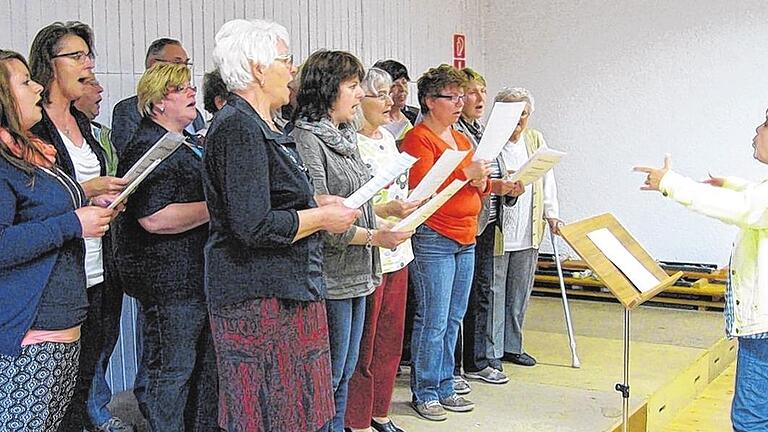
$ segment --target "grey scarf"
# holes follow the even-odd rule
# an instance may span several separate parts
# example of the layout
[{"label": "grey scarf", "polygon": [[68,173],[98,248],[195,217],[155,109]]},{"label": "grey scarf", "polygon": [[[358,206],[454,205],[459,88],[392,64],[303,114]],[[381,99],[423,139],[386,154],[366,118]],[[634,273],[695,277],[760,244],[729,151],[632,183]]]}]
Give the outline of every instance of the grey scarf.
[{"label": "grey scarf", "polygon": [[300,119],[297,119],[294,126],[312,133],[324,142],[329,148],[342,155],[347,156],[351,156],[357,148],[357,134],[353,127],[346,123],[340,124],[338,128],[328,119],[322,119],[316,122],[312,122]]}]

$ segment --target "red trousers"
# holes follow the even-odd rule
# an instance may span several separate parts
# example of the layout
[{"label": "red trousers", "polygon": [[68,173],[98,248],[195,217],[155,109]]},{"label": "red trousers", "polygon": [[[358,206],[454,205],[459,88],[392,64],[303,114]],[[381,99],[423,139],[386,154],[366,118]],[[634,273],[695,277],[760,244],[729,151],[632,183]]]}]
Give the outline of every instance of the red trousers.
[{"label": "red trousers", "polygon": [[366,316],[357,367],[349,383],[347,407],[345,421],[346,428],[363,429],[370,427],[372,417],[387,417],[392,396],[399,362],[401,358],[408,276],[407,267],[395,272],[384,274],[381,285],[366,299]]}]

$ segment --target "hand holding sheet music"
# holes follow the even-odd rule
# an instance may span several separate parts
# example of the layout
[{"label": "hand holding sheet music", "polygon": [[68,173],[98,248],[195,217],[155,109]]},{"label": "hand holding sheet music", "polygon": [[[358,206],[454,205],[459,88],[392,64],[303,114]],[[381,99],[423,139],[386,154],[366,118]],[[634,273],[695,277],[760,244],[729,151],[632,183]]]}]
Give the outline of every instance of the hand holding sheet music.
[{"label": "hand holding sheet music", "polygon": [[185,136],[171,132],[166,132],[126,173],[122,178],[129,181],[126,187],[107,208],[114,209],[129,196],[133,193],[142,181],[166,158],[174,152],[184,143]]},{"label": "hand holding sheet music", "polygon": [[411,167],[418,159],[405,152],[403,152],[388,165],[380,168],[376,175],[367,182],[351,195],[344,200],[343,204],[349,208],[359,208],[375,196],[381,190],[393,181],[400,175]]},{"label": "hand holding sheet music", "polygon": [[416,187],[411,192],[407,200],[410,201],[418,201],[428,198],[434,194],[466,156],[468,151],[445,150],[441,156]]},{"label": "hand holding sheet music", "polygon": [[527,162],[517,171],[508,177],[507,180],[512,181],[520,181],[524,186],[532,183],[542,177],[557,164],[566,153],[546,148],[541,148],[535,152]]},{"label": "hand holding sheet music", "polygon": [[433,214],[464,186],[469,181],[456,179],[439,193],[425,204],[403,219],[392,227],[392,231],[413,231]]}]

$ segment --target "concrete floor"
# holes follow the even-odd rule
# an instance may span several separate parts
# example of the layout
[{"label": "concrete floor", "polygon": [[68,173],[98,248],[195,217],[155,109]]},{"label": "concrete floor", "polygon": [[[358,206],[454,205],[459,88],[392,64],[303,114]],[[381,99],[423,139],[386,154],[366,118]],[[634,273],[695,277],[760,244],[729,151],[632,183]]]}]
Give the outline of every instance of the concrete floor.
[{"label": "concrete floor", "polygon": [[[533,297],[526,320],[525,349],[539,360],[539,364],[531,369],[505,363],[505,372],[510,376],[510,383],[501,386],[473,383],[473,391],[468,397],[478,405],[472,413],[451,413],[447,421],[435,423],[420,419],[409,406],[410,396],[407,372],[398,378],[391,409],[392,419],[407,432],[453,431],[515,432],[520,431],[607,431],[621,419],[621,397],[613,389],[614,384],[622,379],[623,331],[623,310],[618,304],[586,301],[571,301],[571,310],[581,368],[571,369],[571,359],[561,302],[553,298]],[[678,374],[723,336],[723,322],[721,313],[677,310],[652,307],[641,307],[632,313],[631,332],[631,405],[637,407],[652,393]],[[146,431],[145,426],[136,409],[132,395],[124,393],[117,396],[113,402],[116,414],[137,424],[139,432]]]}]

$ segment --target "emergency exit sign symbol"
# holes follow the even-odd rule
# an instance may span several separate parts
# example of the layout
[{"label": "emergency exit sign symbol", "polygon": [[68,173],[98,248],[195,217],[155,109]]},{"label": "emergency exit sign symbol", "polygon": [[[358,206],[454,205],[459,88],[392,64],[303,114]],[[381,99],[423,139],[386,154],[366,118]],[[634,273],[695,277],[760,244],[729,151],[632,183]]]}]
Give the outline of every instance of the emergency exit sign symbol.
[{"label": "emergency exit sign symbol", "polygon": [[466,38],[464,34],[457,33],[453,35],[453,51],[455,59],[466,59]]}]

